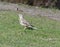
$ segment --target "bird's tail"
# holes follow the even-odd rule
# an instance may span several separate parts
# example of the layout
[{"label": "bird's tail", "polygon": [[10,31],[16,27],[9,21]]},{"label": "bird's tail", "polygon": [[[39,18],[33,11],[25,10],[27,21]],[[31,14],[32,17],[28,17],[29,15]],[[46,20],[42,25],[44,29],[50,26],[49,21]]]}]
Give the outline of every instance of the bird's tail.
[{"label": "bird's tail", "polygon": [[35,27],[31,27],[36,30],[38,29]]},{"label": "bird's tail", "polygon": [[30,29],[36,30],[37,28],[33,26],[29,26],[29,30]]}]

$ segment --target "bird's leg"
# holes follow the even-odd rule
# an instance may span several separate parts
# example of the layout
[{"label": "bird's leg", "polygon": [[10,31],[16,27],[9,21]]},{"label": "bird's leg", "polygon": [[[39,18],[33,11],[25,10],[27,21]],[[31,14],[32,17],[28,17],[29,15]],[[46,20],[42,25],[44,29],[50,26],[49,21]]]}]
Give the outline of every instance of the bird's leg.
[{"label": "bird's leg", "polygon": [[25,30],[27,27],[24,28],[24,29]]}]

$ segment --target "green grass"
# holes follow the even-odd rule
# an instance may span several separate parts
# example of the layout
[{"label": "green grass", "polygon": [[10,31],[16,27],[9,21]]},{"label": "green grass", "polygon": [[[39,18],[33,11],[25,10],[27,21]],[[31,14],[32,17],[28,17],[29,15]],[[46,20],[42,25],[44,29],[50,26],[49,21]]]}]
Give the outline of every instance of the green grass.
[{"label": "green grass", "polygon": [[30,16],[27,15],[29,14],[25,14],[21,13],[26,16],[24,16],[25,18],[26,19],[31,23],[33,23],[31,24],[38,28],[37,30],[31,30],[27,29],[24,31],[23,29],[25,28],[23,27],[19,24],[19,18],[16,12],[10,11],[0,11],[0,47],[60,47],[60,21],[56,21],[48,18],[47,17],[33,16],[28,15]]}]

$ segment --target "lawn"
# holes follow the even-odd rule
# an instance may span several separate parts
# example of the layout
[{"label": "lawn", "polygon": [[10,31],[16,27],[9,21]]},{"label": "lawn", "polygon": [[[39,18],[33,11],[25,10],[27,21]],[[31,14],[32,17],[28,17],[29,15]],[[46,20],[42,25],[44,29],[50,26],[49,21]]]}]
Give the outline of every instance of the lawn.
[{"label": "lawn", "polygon": [[12,11],[0,11],[0,47],[60,47],[60,21],[58,21],[51,19],[47,17],[39,16],[41,15],[33,16],[32,16],[28,14],[22,13],[24,16],[26,20],[27,20],[33,25],[37,28],[39,29],[35,30],[28,30],[30,29],[22,30],[25,28],[19,24],[19,18],[16,12]]}]

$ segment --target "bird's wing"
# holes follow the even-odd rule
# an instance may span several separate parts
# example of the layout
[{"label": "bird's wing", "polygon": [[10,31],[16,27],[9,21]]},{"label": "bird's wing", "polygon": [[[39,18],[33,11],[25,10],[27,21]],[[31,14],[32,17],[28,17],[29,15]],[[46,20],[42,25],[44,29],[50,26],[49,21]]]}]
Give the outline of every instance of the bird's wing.
[{"label": "bird's wing", "polygon": [[27,21],[24,19],[23,18],[23,23],[27,26],[31,26],[31,24]]}]

